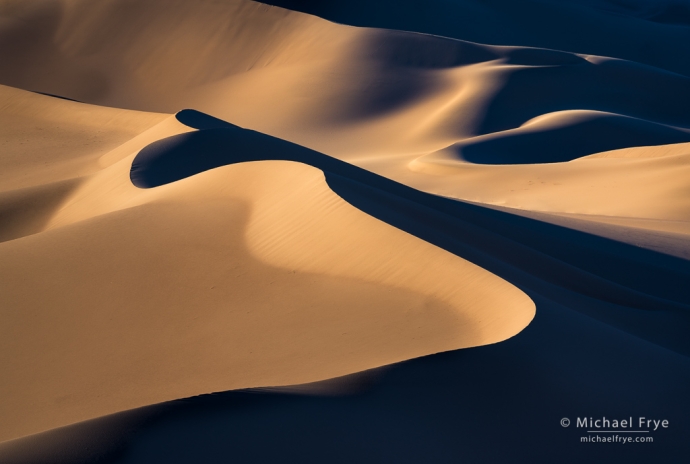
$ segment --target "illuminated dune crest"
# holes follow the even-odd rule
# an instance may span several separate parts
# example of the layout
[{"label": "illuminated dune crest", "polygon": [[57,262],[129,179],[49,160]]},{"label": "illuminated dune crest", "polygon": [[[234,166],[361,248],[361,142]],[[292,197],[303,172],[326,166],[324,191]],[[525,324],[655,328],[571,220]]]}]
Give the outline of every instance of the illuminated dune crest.
[{"label": "illuminated dune crest", "polygon": [[[285,161],[258,161],[221,167],[154,188],[139,189],[130,182],[130,166],[153,134],[187,138],[229,130],[232,137],[216,140],[216,146],[241,158],[289,150],[305,160],[326,156],[261,134],[236,128],[196,132],[173,119],[165,120],[103,156],[105,168],[84,176],[48,218],[42,231],[0,244],[2,267],[3,305],[2,364],[14,381],[3,385],[3,420],[2,436],[7,439],[127,409],[195,395],[238,388],[302,383],[338,376],[441,351],[498,342],[518,333],[534,316],[534,303],[516,288],[487,271],[385,223],[352,206],[331,190],[321,170],[305,164]],[[353,189],[376,188],[369,173],[332,159],[345,167]],[[144,150],[164,157],[175,146],[164,140]],[[206,156],[197,143],[190,143],[184,154],[190,158]]]}]

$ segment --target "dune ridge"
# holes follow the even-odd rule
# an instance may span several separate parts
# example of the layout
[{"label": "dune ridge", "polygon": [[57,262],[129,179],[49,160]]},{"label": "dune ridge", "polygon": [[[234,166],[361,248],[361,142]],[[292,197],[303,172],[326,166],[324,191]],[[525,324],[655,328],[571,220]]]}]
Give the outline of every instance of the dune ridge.
[{"label": "dune ridge", "polygon": [[[688,77],[629,61],[547,49],[488,45],[421,34],[346,27],[303,14],[244,0],[198,2],[192,7],[185,1],[137,4],[113,0],[98,3],[51,1],[31,5],[5,0],[5,9],[21,10],[24,20],[5,25],[0,48],[9,61],[0,74],[0,83],[41,91],[96,104],[170,113],[188,107],[337,156],[356,158],[364,154],[396,154],[438,150],[459,139],[516,128],[539,115],[568,110],[602,111],[687,129],[690,125],[686,111]],[[57,77],[68,71],[71,75],[63,80]],[[117,15],[107,14],[119,7]],[[437,113],[435,121],[428,116]]]},{"label": "dune ridge", "polygon": [[[504,340],[521,330],[534,315],[534,305],[524,294],[489,272],[353,208],[332,191],[317,168],[284,161],[264,161],[228,166],[155,188],[139,189],[132,184],[129,173],[138,151],[164,136],[191,137],[199,133],[171,116],[97,159],[103,164],[97,172],[79,177],[79,184],[52,213],[41,231],[1,243],[3,310],[2,363],[14,381],[2,383],[4,401],[2,436],[5,440],[136,407],[215,391],[321,380],[432,353]],[[249,151],[269,153],[288,145],[298,152],[306,149],[248,131],[229,145],[241,155]]]},{"label": "dune ridge", "polygon": [[[616,304],[647,310],[666,309],[674,314],[667,322],[669,331],[652,337],[666,346],[683,346],[682,338],[670,335],[673,326],[684,319],[690,297],[683,288],[683,282],[689,277],[683,251],[687,248],[688,238],[683,232],[669,237],[650,232],[649,221],[640,226],[631,243],[625,238],[626,229],[618,228],[604,233],[597,217],[592,225],[575,224],[573,220],[545,214],[518,213],[524,220],[517,219],[516,212],[503,208],[493,210],[429,195],[328,157],[264,135],[229,126],[172,137],[155,143],[142,150],[132,164],[131,176],[135,184],[144,187],[154,187],[232,163],[262,160],[266,158],[266,152],[260,149],[237,151],[238,140],[264,140],[263,144],[256,143],[253,147],[274,146],[279,158],[310,164],[324,170],[329,186],[343,198],[367,212],[398,227],[461,256],[471,256],[474,262],[490,259],[516,268],[545,283]],[[651,283],[644,277],[649,271],[661,278]],[[636,335],[645,337],[646,329],[635,329]],[[611,240],[627,242],[632,245],[617,244]],[[680,260],[663,255],[679,256]]]},{"label": "dune ridge", "polygon": [[[174,117],[175,124],[169,119],[163,122],[169,127],[173,126],[177,134],[161,140],[148,136],[146,140],[157,139],[148,145],[142,139],[137,146],[144,146],[138,153],[132,153],[92,176],[96,179],[89,188],[82,191],[81,198],[86,199],[118,197],[126,202],[117,204],[107,203],[105,209],[80,208],[79,194],[54,217],[71,218],[71,223],[57,221],[50,231],[20,240],[13,241],[15,250],[23,245],[35,249],[42,238],[46,245],[56,242],[55,233],[63,236],[61,248],[65,248],[65,240],[84,241],[85,234],[95,237],[102,236],[112,242],[112,235],[104,231],[118,230],[116,224],[147,224],[147,219],[153,223],[142,228],[143,235],[139,235],[137,240],[125,239],[123,243],[145,244],[148,230],[157,230],[155,224],[169,224],[173,218],[187,217],[191,224],[209,226],[209,210],[215,217],[220,210],[232,220],[242,216],[236,213],[228,215],[235,207],[237,200],[227,202],[239,192],[228,195],[228,185],[233,186],[245,195],[245,200],[261,198],[264,203],[255,203],[253,209],[266,210],[258,216],[259,222],[245,228],[245,239],[249,252],[265,261],[289,269],[288,274],[308,272],[312,276],[334,275],[351,292],[358,284],[347,280],[348,269],[326,268],[318,264],[319,259],[342,263],[343,257],[320,251],[318,247],[304,251],[305,245],[299,245],[300,237],[305,235],[304,228],[336,227],[325,237],[339,237],[335,230],[350,231],[372,231],[370,226],[353,226],[352,219],[343,218],[350,225],[343,227],[328,221],[317,226],[324,216],[334,222],[331,200],[320,199],[311,208],[319,211],[317,223],[301,214],[294,216],[285,213],[287,203],[299,204],[301,208],[313,201],[314,186],[323,185],[325,179],[330,190],[349,203],[372,215],[401,229],[424,239],[459,256],[464,257],[499,275],[511,276],[510,280],[523,288],[538,289],[538,293],[558,300],[569,295],[579,294],[594,301],[606,302],[617,310],[596,311],[586,313],[591,317],[641,339],[687,355],[688,350],[683,331],[678,329],[687,325],[686,317],[690,296],[683,292],[682,282],[688,279],[687,261],[676,260],[651,252],[646,252],[600,238],[595,235],[577,233],[571,224],[564,224],[568,229],[548,223],[550,217],[518,220],[514,213],[488,209],[430,195],[383,178],[341,161],[269,136],[239,128],[188,110]],[[402,283],[406,287],[428,292],[439,295],[442,300],[465,301],[475,311],[479,302],[491,303],[497,288],[494,281],[487,287],[489,294],[479,294],[471,301],[466,294],[455,296],[436,292],[435,288],[444,292],[440,273],[428,274],[430,266],[423,266],[423,275],[418,273],[420,268],[416,266],[407,270],[399,269],[394,273],[378,266],[369,271],[367,279],[384,279],[381,283]],[[45,449],[56,450],[73,441],[66,428],[64,433],[56,429],[54,439],[43,438],[41,434],[18,441],[8,441],[3,445],[7,456],[17,455],[22,456],[33,455],[23,450],[37,439],[39,443],[54,443]],[[112,192],[112,188],[102,175],[118,180],[131,196],[136,196],[137,191],[147,199],[132,203],[125,195],[98,195],[94,190],[100,188]],[[111,420],[115,431],[105,443],[94,447],[97,452],[103,452],[123,446],[121,441],[135,432],[118,431],[116,418]],[[197,380],[202,379],[206,389],[219,382],[218,370],[214,368],[212,377],[204,376],[197,367],[193,377]],[[272,385],[282,383],[271,379],[276,375],[274,368],[271,373],[261,370],[256,372],[258,385]],[[637,269],[644,271],[666,276],[652,284],[638,279]],[[314,374],[300,374],[292,367],[284,383],[294,383],[296,379],[309,380]],[[150,414],[142,411],[141,419],[136,419],[138,413],[134,411],[134,431],[148,424]],[[418,266],[420,258],[433,260],[434,266],[444,269],[438,258],[426,250],[420,254],[414,263]],[[313,177],[309,168],[300,167],[294,161],[318,167],[326,174],[326,178]],[[78,268],[78,258],[67,268],[61,268],[60,273],[70,270],[62,283],[68,285],[72,275]],[[487,331],[468,332],[469,326],[467,322],[462,322],[462,335],[466,341],[471,332],[481,337],[487,337]],[[281,292],[298,284],[293,280],[288,282],[288,287],[280,285],[278,276],[269,279],[271,287],[277,284]],[[137,401],[142,405],[157,401],[146,396],[142,402],[142,390],[139,386],[135,389]],[[168,236],[159,247],[164,247],[172,239],[183,245],[188,239],[181,242],[168,234],[158,234],[157,241]],[[428,333],[437,347],[441,333],[436,327]],[[518,321],[516,307],[504,321],[514,324]],[[139,298],[145,294],[134,287],[126,298]],[[269,179],[270,189],[263,193],[260,180],[262,176]],[[188,267],[196,258],[187,254],[187,265],[165,266],[176,269]],[[182,343],[182,346],[195,346],[203,351],[203,345],[198,338],[189,343]],[[396,288],[395,293],[409,300],[416,300],[412,295],[408,295],[400,288]],[[397,306],[401,305],[401,300],[380,300],[375,297],[375,301]],[[337,286],[332,283],[326,286],[329,295],[337,294]],[[189,396],[189,393],[170,391],[169,398]],[[142,303],[149,309],[145,312],[150,315],[150,308],[158,306],[151,299]],[[291,162],[266,160],[266,153],[274,153],[274,159],[290,159]],[[108,412],[103,407],[104,399],[99,397],[96,402],[102,412],[98,416]],[[509,291],[505,299],[514,305],[516,294]],[[82,408],[88,403],[88,396],[81,395],[78,400]],[[168,342],[164,342],[167,357],[175,347]],[[87,390],[105,391],[103,385],[95,387],[87,383]],[[127,406],[126,402],[110,403],[117,410]],[[142,365],[150,373],[161,374],[146,363]],[[378,346],[391,346],[393,340],[383,339]],[[423,282],[424,274],[434,279],[433,285]],[[1,252],[11,257],[12,248],[0,248]],[[145,189],[137,190],[133,185],[126,189],[130,177],[133,183]],[[406,274],[415,276],[405,284],[401,279]],[[131,269],[142,266],[133,266],[125,257],[124,266]],[[286,223],[287,229],[274,229],[279,222]],[[227,222],[218,218],[211,222],[220,222],[221,227],[227,227]],[[211,260],[202,258],[204,265],[218,261],[217,257]],[[321,374],[325,378],[337,375],[337,371]],[[468,283],[476,294],[479,283]],[[619,273],[623,265],[630,271],[627,275]],[[368,260],[361,262],[378,263],[386,262],[380,259]],[[483,314],[482,321],[489,307],[483,306],[479,313]],[[431,313],[426,309],[423,316],[427,323]],[[174,362],[179,370],[182,360],[178,357]],[[104,418],[105,427],[109,429],[111,419]],[[240,370],[246,380],[248,366]],[[283,367],[288,360],[280,356],[279,361]],[[178,251],[175,259],[185,256],[185,252]],[[19,293],[20,300],[26,302],[27,295]],[[405,312],[407,320],[403,326],[410,324],[409,312]],[[124,253],[124,249],[115,245],[119,255]],[[144,372],[136,371],[136,378],[141,379]],[[684,248],[688,242],[686,237],[679,246]],[[253,385],[240,382],[236,388]],[[72,216],[70,209],[78,211],[80,215]],[[171,378],[166,384],[173,385],[178,383]],[[397,254],[381,250],[376,252],[391,255]],[[35,427],[37,418],[28,416]],[[403,356],[400,360],[415,356],[411,353]],[[364,246],[358,245],[371,252],[373,246]],[[218,199],[222,199],[223,208],[219,210]],[[103,246],[102,240],[96,238],[95,243]],[[318,330],[328,332],[327,326],[323,326]],[[287,301],[304,301],[304,294],[299,300],[291,299]],[[274,221],[276,212],[282,220]],[[29,262],[26,269],[36,269]],[[225,355],[222,364],[227,365],[228,359]],[[112,288],[122,288],[123,284],[117,284]],[[115,294],[110,293],[108,298],[117,298]],[[631,313],[632,308],[644,311]],[[72,355],[71,363],[75,363],[77,358]],[[96,216],[84,217],[85,212]],[[306,242],[314,247],[313,239]],[[395,248],[401,247],[396,243],[390,243]],[[387,315],[388,324],[394,320]],[[401,352],[398,347],[395,354],[400,356]],[[170,315],[170,307],[166,307],[166,313]],[[305,313],[303,306],[297,313]],[[266,345],[262,341],[263,349],[266,354]],[[58,407],[52,404],[51,409],[55,411]],[[88,409],[83,409],[81,414],[87,414]],[[110,329],[100,335],[114,332]],[[451,320],[445,320],[442,324],[447,325]],[[85,254],[91,253],[87,245]],[[225,388],[231,384],[227,378]],[[184,126],[180,121],[194,126]],[[194,205],[193,210],[184,205]],[[373,358],[366,356],[369,364]],[[54,298],[57,294],[47,291]],[[242,346],[248,346],[241,338]],[[281,189],[283,182],[288,188]],[[250,301],[256,302],[255,294]],[[104,307],[102,300],[97,306]],[[352,366],[353,371],[362,369]],[[493,275],[486,272],[485,278]],[[176,191],[167,190],[175,186]],[[140,364],[144,361],[139,354]],[[26,252],[19,255],[26,258]],[[29,238],[34,243],[26,243]],[[658,286],[663,281],[666,286]],[[128,319],[133,316],[128,311]],[[113,324],[112,316],[108,324]],[[314,286],[313,276],[310,285]],[[24,336],[31,332],[23,331]],[[81,383],[85,378],[78,377]],[[52,378],[53,386],[57,379]],[[305,198],[301,192],[308,193]],[[498,334],[492,330],[493,337]],[[157,338],[159,343],[165,339]],[[149,254],[155,251],[149,248]],[[380,245],[382,241],[374,240]],[[198,131],[187,131],[194,128]],[[222,283],[218,288],[222,291]],[[205,299],[207,306],[210,301]],[[85,328],[79,327],[80,332]]]},{"label": "dune ridge", "polygon": [[[354,461],[365,446],[382,462],[511,462],[517,454],[530,462],[673,461],[687,454],[690,303],[690,124],[689,11],[681,0],[387,1],[113,0],[0,0],[0,367],[0,462],[123,462],[243,460]],[[661,414],[675,425],[653,447],[597,450],[574,446],[555,418],[586,414]]]},{"label": "dune ridge", "polygon": [[304,0],[265,0],[266,3],[323,17],[330,20],[351,25],[421,32],[494,45],[514,45],[561,50],[577,53],[617,57],[688,75],[688,64],[678,58],[687,48],[686,42],[690,18],[688,6],[683,0],[661,0],[653,2],[636,0],[528,0],[518,4],[509,0],[467,0],[450,2],[442,0],[409,0],[401,3],[391,0],[378,1],[375,5],[362,0],[343,2],[324,2]]},{"label": "dune ridge", "polygon": [[[590,54],[599,49],[565,47],[557,51],[558,42],[524,42],[527,46],[491,45],[425,34],[344,26],[308,15],[245,0],[197,2],[192,8],[186,1],[133,3],[111,0],[100,3],[54,0],[33,4],[4,0],[4,10],[11,19],[0,32],[0,50],[8,61],[0,72],[1,83],[63,96],[94,104],[171,113],[190,107],[238,125],[294,142],[432,193],[496,205],[561,213],[688,220],[688,206],[682,202],[683,176],[669,167],[684,169],[684,158],[637,164],[620,160],[569,166],[560,162],[582,160],[597,153],[643,145],[660,146],[690,141],[690,118],[683,108],[690,104],[690,79],[680,71],[628,55],[619,41],[609,57]],[[501,1],[489,7],[475,7],[494,18],[514,9]],[[681,30],[660,28],[654,35],[661,43]],[[626,185],[613,191],[599,184],[609,183],[606,171]],[[568,187],[534,190],[531,185],[542,184]],[[551,5],[571,13],[572,4]],[[665,64],[680,62],[673,55],[662,59]],[[553,167],[531,165],[535,163],[553,163]],[[633,37],[628,25],[624,37]],[[649,182],[660,175],[664,182]]]}]

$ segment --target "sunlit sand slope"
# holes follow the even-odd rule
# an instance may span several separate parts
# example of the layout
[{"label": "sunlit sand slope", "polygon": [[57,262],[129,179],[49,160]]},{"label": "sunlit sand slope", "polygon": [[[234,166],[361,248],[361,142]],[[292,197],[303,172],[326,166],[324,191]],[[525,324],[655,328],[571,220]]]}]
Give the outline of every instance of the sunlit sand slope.
[{"label": "sunlit sand slope", "polygon": [[[247,387],[295,384],[329,378],[436,352],[502,341],[522,330],[534,316],[534,303],[516,288],[487,271],[373,217],[344,201],[328,187],[322,171],[306,164],[286,161],[263,161],[230,165],[154,188],[142,189],[133,185],[129,174],[136,153],[155,139],[194,130],[170,117],[99,158],[108,162],[98,171],[82,177],[37,232],[0,244],[2,311],[0,363],[7,374],[1,384],[2,439],[8,439],[131,408],[210,392]],[[326,156],[246,130],[224,148],[241,156],[244,151],[271,153],[279,143],[326,158]]]},{"label": "sunlit sand slope", "polygon": [[[329,462],[309,411],[265,407],[266,403],[314,405],[338,426],[350,419],[352,434],[332,434],[335,441],[356,437],[395,462],[510,462],[517,454],[532,462],[594,462],[588,447],[567,452],[558,418],[574,414],[663,415],[674,423],[661,462],[679,462],[686,434],[690,309],[690,64],[690,10],[681,0],[497,0],[341,2],[273,1],[302,13],[247,0],[0,0],[0,391],[0,462],[90,461],[104,455],[159,407],[179,411],[206,401],[214,412],[219,397],[238,398],[261,432],[255,432],[228,407],[222,441],[249,455],[279,453],[263,443],[284,440],[285,418],[306,417],[291,448]],[[294,387],[427,355],[484,346],[396,365],[390,378],[363,395],[324,401],[269,392],[256,401],[243,391],[174,403],[170,400],[235,389],[284,386],[303,393],[319,387]],[[194,420],[179,420],[160,435],[167,451],[195,442]],[[631,448],[605,456],[612,461],[660,461],[654,449]],[[217,452],[214,446],[195,446],[195,461]],[[329,21],[412,30],[416,32],[350,26]],[[214,422],[201,411],[199,431]],[[345,442],[342,457],[360,449]]]},{"label": "sunlit sand slope", "polygon": [[[632,146],[690,141],[690,116],[682,109],[690,104],[689,78],[684,74],[632,60],[618,54],[605,58],[584,50],[498,46],[397,31],[355,28],[329,22],[323,19],[246,0],[211,1],[157,0],[144,2],[71,0],[32,2],[4,0],[0,3],[0,52],[6,61],[0,72],[0,83],[64,96],[87,102],[150,111],[175,112],[188,107],[337,156],[355,159],[363,156],[432,152],[462,141],[467,158],[479,163],[559,162],[600,151]],[[550,146],[556,136],[568,153]],[[525,151],[525,143],[535,144],[532,154]],[[579,140],[587,141],[578,147],[570,147]]]},{"label": "sunlit sand slope", "polygon": [[0,85],[0,242],[37,232],[43,228],[53,212],[79,184],[79,177],[102,169],[109,161],[103,156],[123,143],[165,119],[167,115],[147,113],[86,105],[22,91]]},{"label": "sunlit sand slope", "polygon": [[[24,2],[5,0],[1,2],[0,48],[7,64],[0,69],[0,82],[98,104],[150,111],[174,112],[190,106],[236,124],[296,142],[429,192],[490,204],[563,213],[687,220],[688,212],[684,199],[686,154],[660,160],[578,160],[597,153],[624,148],[690,142],[690,94],[687,74],[671,66],[673,56],[648,60],[620,41],[601,48],[564,43],[556,31],[535,42],[514,42],[551,48],[488,45],[415,33],[349,27],[304,14],[245,0],[188,2],[184,1],[125,2],[121,0]],[[631,38],[630,25],[663,13],[664,8],[646,12],[602,2],[579,8],[569,2],[544,6],[544,15],[578,15],[609,20]],[[682,31],[680,26],[645,20],[657,41],[670,40]],[[514,7],[498,2],[477,17],[497,17]],[[611,58],[590,54],[609,51]],[[498,37],[507,31],[494,29]]]}]

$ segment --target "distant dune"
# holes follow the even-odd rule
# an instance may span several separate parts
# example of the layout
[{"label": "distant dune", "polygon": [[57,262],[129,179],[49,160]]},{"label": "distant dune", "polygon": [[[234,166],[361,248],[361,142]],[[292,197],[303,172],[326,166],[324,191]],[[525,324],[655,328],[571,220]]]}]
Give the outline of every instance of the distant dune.
[{"label": "distant dune", "polygon": [[[0,83],[67,97],[89,103],[141,110],[173,113],[183,108],[194,108],[248,128],[266,132],[333,155],[349,157],[427,152],[470,137],[515,129],[540,116],[570,110],[589,110],[630,117],[655,127],[654,123],[674,128],[642,142],[652,145],[690,141],[690,117],[682,109],[690,103],[687,90],[690,80],[685,74],[613,54],[604,59],[585,50],[552,50],[552,43],[539,48],[492,46],[426,35],[374,29],[358,29],[246,0],[211,1],[159,0],[122,4],[122,0],[25,2],[3,1],[12,16],[3,24],[0,47],[6,63],[0,72]],[[636,144],[617,136],[599,151]],[[593,122],[577,136],[595,136],[604,122]],[[622,125],[619,133],[635,135],[639,127]],[[579,155],[594,153],[599,147],[593,146]]]},{"label": "distant dune", "polygon": [[690,32],[690,5],[683,0],[524,0],[517,2],[510,0],[380,0],[374,3],[365,0],[335,1],[305,0],[266,0],[265,3],[304,12],[345,24],[420,32],[493,45],[511,45],[542,48],[613,57],[645,64],[686,75],[690,73],[690,65],[680,57],[688,51],[687,39]]},{"label": "distant dune", "polygon": [[[560,418],[581,414],[665,414],[677,425],[666,437],[662,463],[683,455],[690,379],[690,263],[690,9],[683,1],[591,0],[342,2],[219,0],[0,0],[0,369],[0,462],[193,462],[287,458],[300,462],[339,462],[327,453],[339,448],[350,463],[368,448],[384,462],[507,462],[518,454],[530,462],[598,462],[591,459],[659,459],[652,447],[598,453],[564,442]],[[274,425],[293,422],[295,439],[274,455],[256,440],[282,444],[286,435]],[[204,444],[200,430],[217,425],[232,436]],[[162,444],[194,447],[194,458],[157,449]],[[310,421],[322,412],[324,428]],[[330,427],[339,432],[317,440]],[[490,443],[505,438],[506,449]]]},{"label": "distant dune", "polygon": [[[189,106],[245,127],[274,135],[351,162],[419,188],[464,199],[521,208],[587,214],[648,217],[649,212],[629,211],[634,202],[598,196],[595,203],[573,199],[590,196],[590,177],[598,177],[600,170],[568,169],[567,189],[551,189],[548,205],[526,199],[522,192],[532,184],[563,184],[562,176],[543,176],[543,167],[507,190],[501,167],[465,167],[463,163],[494,164],[549,163],[572,160],[599,152],[635,146],[690,142],[690,116],[683,109],[690,105],[690,78],[673,70],[621,59],[624,53],[614,59],[546,49],[489,46],[425,35],[341,26],[314,17],[244,0],[213,2],[166,1],[162,8],[154,0],[122,7],[119,0],[99,2],[3,2],[12,15],[0,35],[0,49],[8,64],[0,70],[1,83],[59,95],[90,103],[149,111],[174,112]],[[664,193],[635,184],[633,195],[645,195],[654,210],[660,206],[678,211],[651,217],[687,219],[688,207],[673,190],[676,199],[668,207],[665,192],[685,176],[675,171],[663,183]],[[406,168],[411,156],[440,151],[413,162],[414,172],[440,172],[433,165],[454,166],[452,184],[470,188],[440,188],[435,180],[422,175],[411,176]],[[617,168],[636,171],[625,178],[649,176],[647,166],[612,161]],[[480,175],[481,187],[472,183]],[[630,190],[618,190],[627,198]]]}]

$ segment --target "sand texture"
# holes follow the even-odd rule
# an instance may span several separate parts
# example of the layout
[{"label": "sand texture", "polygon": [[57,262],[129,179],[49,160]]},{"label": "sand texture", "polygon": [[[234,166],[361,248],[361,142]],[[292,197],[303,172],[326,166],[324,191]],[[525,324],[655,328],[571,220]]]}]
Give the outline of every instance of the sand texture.
[{"label": "sand texture", "polygon": [[[508,462],[516,454],[531,462],[578,462],[629,458],[673,462],[687,450],[690,373],[690,64],[690,9],[682,0],[546,0],[325,2],[225,0],[0,0],[0,373],[0,462],[360,462],[365,449],[373,462]],[[593,451],[564,441],[558,418],[578,415],[639,414],[675,420],[659,448]],[[293,423],[294,437],[287,439],[277,424]],[[506,438],[505,447],[491,445],[492,436]]]}]

